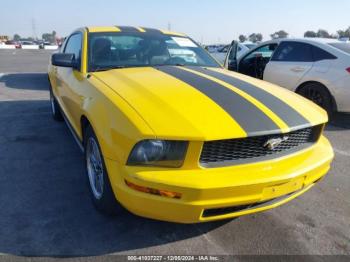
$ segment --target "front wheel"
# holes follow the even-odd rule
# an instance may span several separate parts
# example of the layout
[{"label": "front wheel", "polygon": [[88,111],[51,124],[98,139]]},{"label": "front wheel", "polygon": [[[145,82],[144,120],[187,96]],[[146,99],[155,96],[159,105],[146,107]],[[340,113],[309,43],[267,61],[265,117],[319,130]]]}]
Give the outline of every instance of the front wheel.
[{"label": "front wheel", "polygon": [[304,97],[312,101],[316,104],[323,108],[323,109],[327,111],[329,117],[331,117],[334,112],[333,109],[333,102],[332,97],[327,89],[327,88],[320,84],[316,83],[310,83],[305,85],[298,90],[298,93]]},{"label": "front wheel", "polygon": [[104,213],[109,214],[116,214],[122,209],[120,204],[117,202],[112,189],[110,183],[107,171],[104,162],[100,147],[96,136],[91,127],[92,126],[88,126],[85,133],[84,141],[85,155],[86,169],[91,196],[94,204],[96,208]]},{"label": "front wheel", "polygon": [[63,119],[62,114],[60,110],[60,108],[55,98],[51,89],[50,90],[50,101],[52,117],[57,121],[62,121]]}]

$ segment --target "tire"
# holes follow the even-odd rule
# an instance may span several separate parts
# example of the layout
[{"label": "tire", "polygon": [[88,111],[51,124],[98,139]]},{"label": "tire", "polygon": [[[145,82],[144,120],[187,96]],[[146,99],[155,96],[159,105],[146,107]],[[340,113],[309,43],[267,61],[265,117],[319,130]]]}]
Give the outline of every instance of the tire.
[{"label": "tire", "polygon": [[327,112],[330,119],[334,112],[333,108],[333,100],[331,95],[326,87],[318,83],[308,83],[300,88],[297,92],[297,93],[310,100],[321,107]]},{"label": "tire", "polygon": [[122,206],[118,203],[112,190],[107,171],[98,141],[98,140],[91,126],[88,126],[84,133],[84,141],[85,161],[87,181],[89,186],[90,195],[95,206],[97,210],[105,214],[111,215],[115,215],[123,210]]},{"label": "tire", "polygon": [[50,79],[48,79],[50,87],[50,101],[52,117],[57,121],[63,121],[63,119],[60,107],[57,101],[54,96],[52,91],[52,87],[50,81]]},{"label": "tire", "polygon": [[60,108],[54,96],[53,95],[52,91],[50,89],[50,100],[52,116],[55,119],[53,120],[59,121],[63,121],[63,118],[61,113]]}]

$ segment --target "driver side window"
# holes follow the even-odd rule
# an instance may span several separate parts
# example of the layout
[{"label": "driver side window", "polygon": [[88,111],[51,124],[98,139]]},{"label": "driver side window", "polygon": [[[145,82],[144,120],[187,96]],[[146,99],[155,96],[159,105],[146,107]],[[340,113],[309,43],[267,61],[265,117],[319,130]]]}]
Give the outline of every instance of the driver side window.
[{"label": "driver side window", "polygon": [[81,58],[82,42],[82,36],[80,33],[76,33],[72,35],[71,35],[68,40],[65,46],[64,51],[63,53],[72,54],[74,54],[75,58],[75,60],[79,63],[79,67],[80,67],[81,61],[80,62]]},{"label": "driver side window", "polygon": [[279,44],[273,43],[275,44],[270,44],[262,46],[254,50],[248,54],[240,61],[239,66],[239,72],[253,77],[262,79],[265,68],[267,64],[270,60],[272,56],[278,45]]},{"label": "driver side window", "polygon": [[256,49],[243,59],[244,60],[254,58],[258,56],[262,56],[262,57],[270,59],[272,56],[277,46],[277,44],[269,44]]}]

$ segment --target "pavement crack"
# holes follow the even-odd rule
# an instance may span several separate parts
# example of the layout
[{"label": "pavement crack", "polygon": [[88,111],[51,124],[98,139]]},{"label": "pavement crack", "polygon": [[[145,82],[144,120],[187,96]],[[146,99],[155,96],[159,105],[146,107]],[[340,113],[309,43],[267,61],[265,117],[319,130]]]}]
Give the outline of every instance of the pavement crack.
[{"label": "pavement crack", "polygon": [[220,255],[228,255],[229,253],[224,250],[221,245],[217,244],[215,240],[208,234],[210,233],[203,232],[198,225],[195,224],[194,226],[199,233],[201,233],[201,235],[205,238],[208,243],[216,247],[217,249],[215,250],[220,250]]}]

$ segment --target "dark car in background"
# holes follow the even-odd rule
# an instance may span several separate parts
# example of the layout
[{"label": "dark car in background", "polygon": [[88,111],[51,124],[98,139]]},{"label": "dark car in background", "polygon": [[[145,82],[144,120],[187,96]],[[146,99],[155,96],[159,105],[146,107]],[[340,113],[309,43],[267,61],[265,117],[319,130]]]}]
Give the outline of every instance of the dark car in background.
[{"label": "dark car in background", "polygon": [[4,43],[7,45],[14,45],[16,49],[20,49],[21,47],[21,43],[17,41],[13,40],[9,40]]},{"label": "dark car in background", "polygon": [[45,49],[45,46],[49,46],[54,45],[50,42],[46,41],[41,41],[39,44],[39,49]]}]

